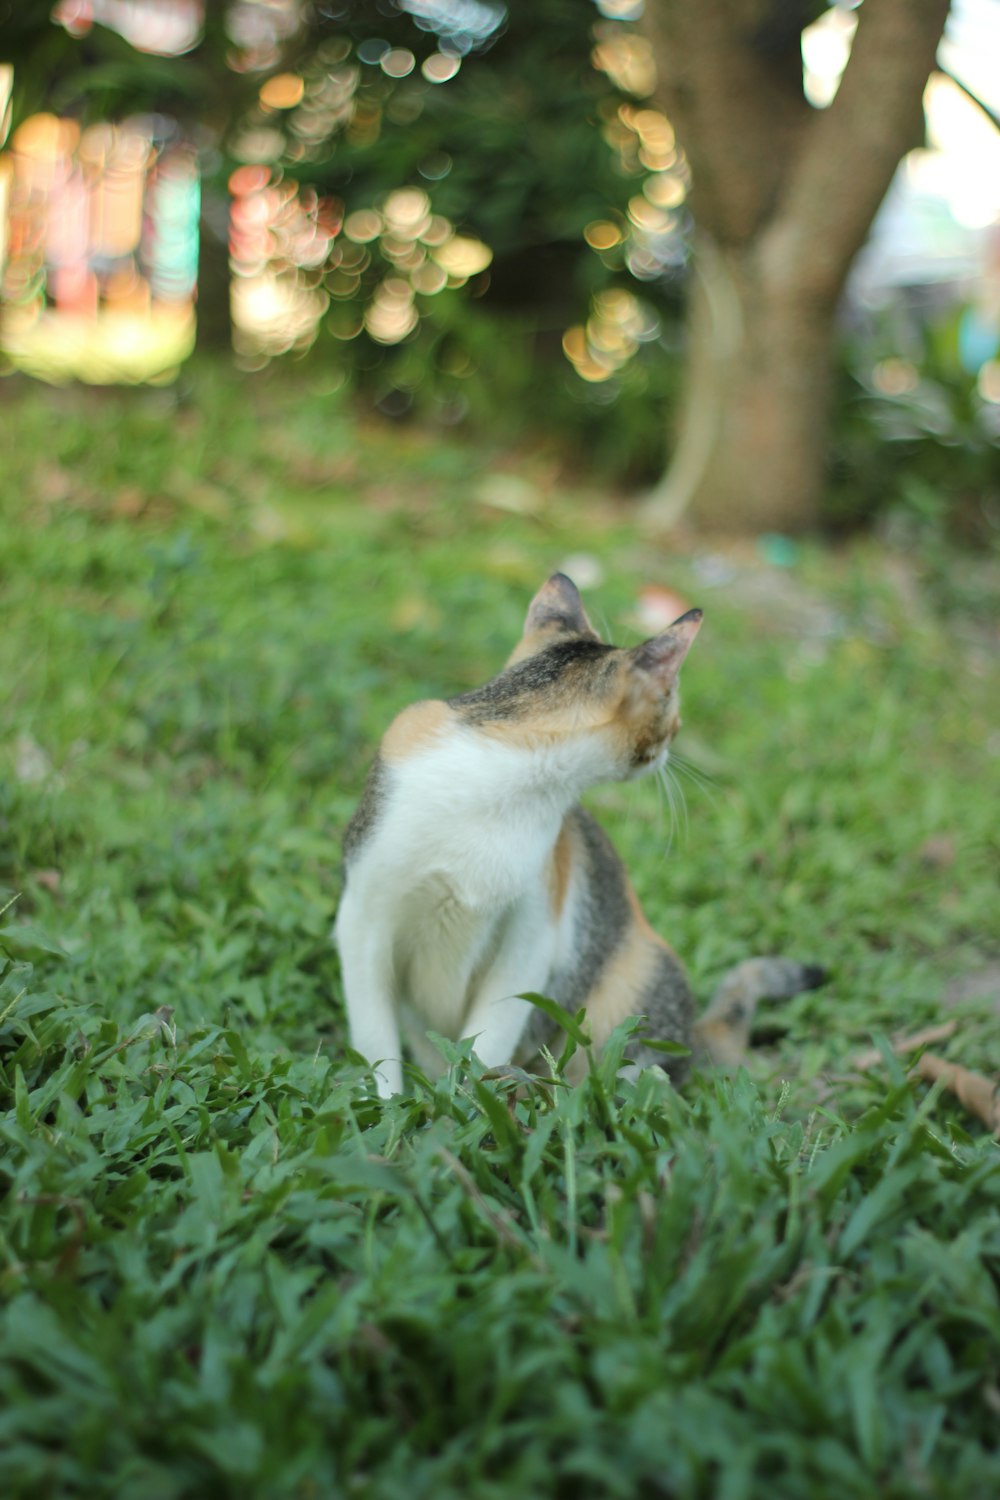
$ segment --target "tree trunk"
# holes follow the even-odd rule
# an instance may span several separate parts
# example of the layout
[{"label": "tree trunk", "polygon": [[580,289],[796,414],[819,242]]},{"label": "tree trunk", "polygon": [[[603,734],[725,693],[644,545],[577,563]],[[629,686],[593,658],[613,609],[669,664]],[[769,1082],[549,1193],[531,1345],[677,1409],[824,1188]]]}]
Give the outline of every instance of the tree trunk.
[{"label": "tree trunk", "polygon": [[759,249],[722,249],[705,233],[698,239],[688,312],[688,358],[678,437],[667,473],[648,498],[645,515],[657,526],[671,526],[690,510],[700,528],[719,531],[798,531],[814,525],[819,517],[825,465],[824,437],[828,424],[834,306],[800,294],[768,275]]},{"label": "tree trunk", "polygon": [[228,202],[220,192],[214,190],[212,184],[205,184],[202,191],[199,249],[197,316],[197,348],[203,351],[232,351],[232,333],[230,313],[230,272],[227,236],[228,218]]},{"label": "tree trunk", "polygon": [[903,154],[923,138],[922,95],[947,14],[949,0],[864,0],[849,60],[834,102],[824,110],[810,109],[802,94],[800,31],[814,9],[804,0],[647,0],[644,23],[658,65],[658,97],[690,162],[693,182],[689,205],[697,226],[688,325],[688,359],[680,426],[669,469],[644,508],[649,524],[670,527],[688,512],[697,525],[715,530],[804,530],[819,519],[826,460],[835,314],[846,276]]}]

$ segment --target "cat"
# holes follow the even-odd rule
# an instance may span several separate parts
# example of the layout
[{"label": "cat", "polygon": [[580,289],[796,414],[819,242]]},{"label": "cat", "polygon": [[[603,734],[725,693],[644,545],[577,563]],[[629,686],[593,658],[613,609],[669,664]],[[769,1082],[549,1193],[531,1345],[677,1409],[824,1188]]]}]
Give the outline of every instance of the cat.
[{"label": "cat", "polygon": [[[582,1007],[597,1051],[618,1022],[643,1015],[646,1039],[674,1041],[732,1067],[748,1043],[750,1022],[759,997],[784,998],[822,982],[822,970],[781,958],[749,959],[726,976],[700,1023],[680,960],[647,922],[613,844],[577,799],[595,783],[641,777],[664,765],[680,723],[678,673],[701,625],[702,611],[692,608],[661,633],[633,648],[615,648],[599,640],[572,580],[557,572],[539,589],[528,610],[523,635],[503,671],[483,686],[443,701],[420,701],[398,714],[385,735],[343,842],[345,882],[334,930],[341,963],[352,1047],[371,1064],[381,1096],[402,1091],[402,1032],[423,1068],[441,1072],[441,1057],[426,1039],[428,1028],[454,1039],[471,1037],[476,1055],[489,1067],[531,1060],[557,1027],[523,995],[539,992],[573,1013]],[[631,1040],[625,1055],[630,1068],[659,1065],[677,1082],[683,1081],[690,1059],[657,1051],[639,1035]],[[575,1054],[569,1076],[581,1077],[586,1053]]]}]

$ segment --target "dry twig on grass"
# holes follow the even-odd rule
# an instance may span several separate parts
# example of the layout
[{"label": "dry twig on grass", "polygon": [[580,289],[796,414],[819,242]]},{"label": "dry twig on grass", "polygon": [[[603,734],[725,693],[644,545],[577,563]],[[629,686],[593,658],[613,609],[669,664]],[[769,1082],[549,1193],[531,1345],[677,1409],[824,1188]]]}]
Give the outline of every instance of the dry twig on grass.
[{"label": "dry twig on grass", "polygon": [[933,1053],[926,1052],[918,1060],[915,1070],[924,1080],[931,1082],[941,1081],[946,1089],[955,1094],[964,1107],[985,1124],[1000,1139],[1000,1086],[986,1075],[950,1062]]},{"label": "dry twig on grass", "polygon": [[[957,1020],[952,1020],[927,1027],[915,1033],[909,1034],[897,1033],[891,1040],[890,1044],[894,1052],[899,1055],[948,1039],[953,1035],[957,1028]],[[861,1071],[867,1071],[876,1066],[882,1061],[882,1052],[874,1047],[857,1053],[851,1058],[851,1063],[854,1068]]]},{"label": "dry twig on grass", "polygon": [[[923,1052],[912,1068],[923,1080],[933,1083],[940,1081],[947,1090],[955,1095],[963,1106],[1000,1138],[1000,1084],[986,1075],[951,1062],[932,1052]],[[951,1020],[908,1035],[894,1037],[891,1044],[894,1053],[903,1054],[951,1037],[957,1028],[957,1021]],[[854,1055],[852,1065],[863,1072],[869,1070],[881,1061],[882,1055],[876,1047]]]}]

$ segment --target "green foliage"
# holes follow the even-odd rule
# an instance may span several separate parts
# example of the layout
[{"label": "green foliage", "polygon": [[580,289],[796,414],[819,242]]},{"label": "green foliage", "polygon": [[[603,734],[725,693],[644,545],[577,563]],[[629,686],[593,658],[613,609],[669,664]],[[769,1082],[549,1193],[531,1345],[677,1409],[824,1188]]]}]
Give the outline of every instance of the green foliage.
[{"label": "green foliage", "polygon": [[[370,346],[358,340],[339,349],[335,367],[355,394],[392,418],[420,423],[433,429],[461,428],[466,441],[547,443],[584,473],[613,483],[635,485],[651,482],[662,470],[667,441],[667,422],[677,400],[681,370],[677,352],[668,347],[668,333],[646,345],[614,376],[597,386],[586,382],[561,354],[559,326],[541,327],[536,316],[507,314],[499,318],[483,300],[472,301],[460,290],[430,300],[415,334],[387,358],[370,358]],[[320,346],[309,362],[318,369],[331,364],[330,349]]]},{"label": "green foliage", "polygon": [[846,341],[833,443],[833,473],[828,505],[833,520],[851,522],[887,514],[902,526],[931,537],[960,536],[969,541],[995,541],[1000,530],[1000,468],[997,461],[1000,407],[980,392],[976,372],[967,369],[961,355],[962,326],[972,310],[967,304],[936,313],[908,313],[901,301],[871,329]]},{"label": "green foliage", "polygon": [[[995,1440],[1000,1328],[1000,1158],[956,1103],[908,1083],[897,1061],[863,1078],[846,1061],[875,1032],[937,1021],[947,984],[996,957],[993,705],[1000,682],[958,588],[942,614],[915,569],[902,590],[899,557],[804,552],[754,596],[740,567],[723,586],[720,558],[659,550],[585,495],[546,496],[545,461],[374,426],[317,388],[317,379],[236,381],[196,364],[180,393],[4,393],[10,467],[0,517],[0,1194],[0,1487],[11,1496],[535,1495],[843,1497],[993,1494],[1000,1482]],[[450,1070],[433,1082],[411,1068],[409,1095],[385,1105],[347,1049],[329,930],[338,888],[337,846],[379,731],[404,702],[473,686],[504,658],[538,579],[584,545],[608,573],[587,601],[619,639],[634,639],[637,586],[667,581],[706,608],[706,624],[686,672],[683,751],[715,781],[711,798],[691,791],[690,832],[663,858],[669,832],[650,785],[604,788],[593,800],[627,859],[648,914],[684,956],[703,995],[732,960],[773,949],[825,963],[833,982],[764,1016],[771,1042],[752,1079],[696,1080],[679,1096],[656,1074],[617,1081],[615,1046],[581,1086],[477,1066],[467,1047],[441,1043]],[[985,994],[960,1004],[952,1057],[995,1069],[996,1017]],[[517,479],[536,504],[524,514],[497,508],[483,477]]]},{"label": "green foliage", "polygon": [[[585,257],[582,228],[613,205],[623,206],[629,191],[597,127],[622,98],[590,62],[597,10],[589,0],[539,0],[529,9],[510,5],[502,26],[468,49],[457,76],[445,84],[431,85],[420,73],[419,64],[438,49],[439,35],[393,4],[375,8],[359,0],[349,1],[316,20],[299,60],[305,67],[330,65],[330,44],[343,44],[348,61],[360,71],[357,100],[365,128],[332,127],[328,136],[308,151],[299,173],[305,180],[346,197],[351,207],[370,206],[382,192],[412,182],[432,192],[435,210],[483,236],[501,258],[518,254],[526,265],[548,246],[564,245],[563,275]],[[388,78],[377,65],[377,53],[362,61],[361,47],[371,37],[414,51],[419,68],[400,80]],[[530,299],[531,283],[516,290]]]},{"label": "green foliage", "polygon": [[[376,8],[355,0],[318,17],[297,60],[307,80],[337,65],[358,70],[353,114],[332,125],[325,138],[302,145],[291,130],[279,169],[341,202],[346,212],[380,207],[392,190],[411,185],[427,192],[434,212],[485,241],[494,255],[489,270],[458,290],[416,298],[421,322],[401,345],[385,346],[362,331],[336,352],[356,387],[392,414],[413,413],[505,438],[543,422],[546,433],[582,454],[587,465],[634,483],[660,473],[680,371],[666,344],[677,335],[680,287],[667,277],[639,284],[627,269],[623,245],[597,255],[583,239],[589,222],[610,219],[627,229],[626,206],[647,175],[638,160],[629,161],[605,139],[625,96],[591,62],[599,11],[587,0],[545,0],[528,8],[509,6],[502,26],[469,50],[456,77],[443,85],[430,84],[417,69],[403,79],[389,79],[373,61],[360,61],[366,41],[414,49],[418,64],[438,47],[440,38],[392,3]],[[593,295],[614,285],[642,295],[666,331],[607,381],[593,386],[579,376],[561,351],[562,334],[587,320]],[[352,293],[328,277],[334,298],[324,331],[356,330],[380,278],[400,273],[371,246]],[[250,112],[246,123],[274,127],[276,118]]]},{"label": "green foliage", "polygon": [[[42,13],[12,20],[5,54],[16,63],[15,123],[40,107],[92,120],[152,109],[174,115],[200,144],[205,202],[199,322],[203,342],[228,343],[227,284],[219,226],[226,224],[228,179],[246,132],[267,131],[286,142],[274,163],[275,173],[331,196],[345,212],[380,206],[391,191],[410,184],[427,192],[434,212],[485,240],[495,256],[488,272],[439,296],[418,295],[419,325],[400,346],[385,346],[357,329],[379,281],[399,271],[372,246],[358,277],[336,278],[336,257],[321,279],[334,297],[313,359],[347,372],[355,389],[390,415],[411,414],[503,440],[540,425],[592,468],[633,483],[649,480],[661,470],[679,370],[665,347],[677,334],[679,287],[665,280],[639,286],[626,268],[622,245],[597,255],[582,236],[590,220],[611,218],[625,227],[625,208],[647,175],[637,160],[628,163],[604,138],[625,96],[590,62],[599,10],[588,0],[542,0],[529,8],[510,6],[503,24],[471,45],[455,78],[435,86],[416,68],[407,78],[391,79],[362,48],[371,41],[414,49],[418,65],[441,45],[441,36],[395,4],[345,3],[307,8],[308,25],[288,42],[282,65],[300,70],[312,88],[338,70],[358,73],[350,108],[316,139],[297,133],[294,113],[261,109],[256,92],[265,74],[233,72],[225,5],[209,5],[204,39],[185,57],[159,58],[137,51],[112,29],[100,25],[76,39]],[[663,325],[664,334],[598,387],[583,381],[562,353],[561,338],[568,328],[587,319],[592,295],[617,284],[641,293]]]},{"label": "green foliage", "polygon": [[762,1482],[777,1496],[921,1493],[944,1477],[972,1494],[1000,1481],[987,1399],[1000,1327],[995,1287],[1000,1171],[994,1150],[943,1147],[898,1082],[854,1124],[785,1122],[769,1111],[753,1084],[697,1085],[684,1100],[650,1073],[633,1089],[600,1066],[581,1088],[488,1076],[464,1061],[435,1085],[414,1072],[412,1096],[385,1106],[369,1098],[358,1070],[321,1057],[263,1057],[243,1033],[214,1026],[183,1033],[160,1015],[121,1025],[43,994],[7,1003],[4,1065],[7,1295],[0,1335],[6,1493],[237,1494],[507,1494],[515,1487],[550,1495],[580,1483],[590,1495],[753,1493]]}]

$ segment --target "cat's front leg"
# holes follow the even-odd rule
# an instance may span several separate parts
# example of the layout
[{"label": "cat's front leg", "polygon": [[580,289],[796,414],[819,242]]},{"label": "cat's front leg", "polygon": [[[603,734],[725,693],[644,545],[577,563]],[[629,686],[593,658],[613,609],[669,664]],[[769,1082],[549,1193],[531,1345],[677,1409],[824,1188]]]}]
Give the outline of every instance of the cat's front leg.
[{"label": "cat's front leg", "polygon": [[401,1046],[393,983],[390,935],[384,931],[348,885],[340,904],[334,930],[335,941],[339,951],[350,1034],[351,1046],[371,1064],[380,1096],[385,1098],[402,1091]]},{"label": "cat's front leg", "polygon": [[503,994],[489,993],[478,998],[469,1013],[463,1032],[466,1037],[473,1037],[475,1054],[483,1064],[489,1067],[502,1066],[512,1060],[532,1012],[531,1004],[508,992]]},{"label": "cat's front leg", "polygon": [[522,913],[508,928],[500,951],[473,999],[463,1026],[463,1036],[475,1038],[474,1049],[477,1057],[488,1067],[501,1066],[512,1061],[533,1012],[531,1004],[519,997],[526,992],[544,992],[550,974],[552,937],[547,924],[533,911]]}]

